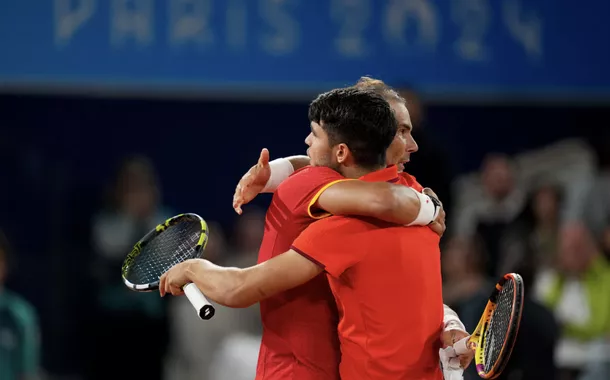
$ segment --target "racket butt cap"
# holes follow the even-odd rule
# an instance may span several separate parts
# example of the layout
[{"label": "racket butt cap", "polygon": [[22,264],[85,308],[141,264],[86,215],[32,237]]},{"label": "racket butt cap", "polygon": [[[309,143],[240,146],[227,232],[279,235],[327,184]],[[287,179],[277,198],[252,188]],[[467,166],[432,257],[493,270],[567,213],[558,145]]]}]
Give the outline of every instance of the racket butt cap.
[{"label": "racket butt cap", "polygon": [[212,318],[215,314],[215,309],[213,306],[209,305],[205,305],[200,309],[199,310],[198,314],[200,318],[204,320],[208,320]]}]

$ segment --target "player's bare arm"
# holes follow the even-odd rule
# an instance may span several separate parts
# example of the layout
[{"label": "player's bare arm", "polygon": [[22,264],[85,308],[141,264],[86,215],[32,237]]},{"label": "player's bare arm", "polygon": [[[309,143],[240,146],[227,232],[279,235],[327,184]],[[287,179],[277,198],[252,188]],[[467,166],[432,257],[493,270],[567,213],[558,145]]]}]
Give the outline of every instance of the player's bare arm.
[{"label": "player's bare arm", "polygon": [[428,224],[434,220],[440,211],[440,203],[436,204],[432,202],[426,205],[427,200],[425,196],[408,187],[384,182],[369,182],[354,180],[336,182],[324,190],[315,201],[313,206],[334,215],[355,215],[372,217],[392,223],[407,225],[411,224],[420,225]]},{"label": "player's bare arm", "polygon": [[[372,217],[393,223],[408,225],[425,225],[431,223],[443,211],[435,207],[441,202],[429,203],[427,210],[422,207],[427,200],[420,194],[405,186],[386,183],[369,183],[361,181],[340,181],[325,189],[316,199],[312,207],[323,210],[334,215],[355,215]],[[268,149],[262,149],[258,162],[242,178],[237,185],[233,200],[233,206],[238,214],[242,213],[241,206],[249,202],[261,192],[272,191],[295,170],[299,169],[309,164],[309,156],[295,156],[274,160],[270,165]],[[433,226],[434,231],[441,235],[444,231],[444,211],[442,226]],[[430,197],[437,195],[431,193]]]},{"label": "player's bare arm", "polygon": [[[258,163],[251,167],[246,174],[244,174],[236,187],[233,199],[233,207],[238,214],[242,214],[241,206],[250,202],[259,194],[265,192],[273,193],[278,185],[294,171],[309,165],[310,161],[309,156],[294,156],[278,159],[270,163],[269,158],[269,151],[265,148],[263,148],[259,157]],[[276,170],[271,170],[273,165]],[[275,179],[271,178],[274,173]]]},{"label": "player's bare arm", "polygon": [[160,296],[170,293],[174,295],[183,295],[182,288],[185,284],[192,282],[211,300],[224,306],[235,308],[244,308],[285,290],[291,289],[307,282],[322,272],[323,268],[293,250],[290,250],[263,263],[245,269],[218,266],[204,259],[196,259],[188,260],[173,267],[160,278]]}]

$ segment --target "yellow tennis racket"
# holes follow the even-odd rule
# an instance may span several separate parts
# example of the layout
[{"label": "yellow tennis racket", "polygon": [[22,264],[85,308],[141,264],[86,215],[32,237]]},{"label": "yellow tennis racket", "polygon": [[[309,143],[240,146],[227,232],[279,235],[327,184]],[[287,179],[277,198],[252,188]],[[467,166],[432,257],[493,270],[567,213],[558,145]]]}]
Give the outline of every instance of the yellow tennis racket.
[{"label": "yellow tennis racket", "polygon": [[[160,277],[173,266],[189,259],[202,257],[208,240],[209,232],[206,222],[198,215],[191,213],[176,215],[153,229],[139,241],[135,245],[131,252],[127,256],[122,267],[122,274],[123,282],[129,289],[140,292],[147,292],[158,290]],[[189,283],[183,289],[185,294],[195,309],[200,318],[206,320],[211,319],[215,313],[215,308],[204,296],[195,284]]]},{"label": "yellow tennis racket", "polygon": [[469,349],[475,351],[475,362],[478,375],[485,379],[494,379],[502,373],[508,362],[515,343],[522,315],[524,292],[524,284],[520,274],[510,273],[503,276],[497,284],[489,298],[485,309],[475,330],[471,336],[455,343],[454,348],[459,355]]}]

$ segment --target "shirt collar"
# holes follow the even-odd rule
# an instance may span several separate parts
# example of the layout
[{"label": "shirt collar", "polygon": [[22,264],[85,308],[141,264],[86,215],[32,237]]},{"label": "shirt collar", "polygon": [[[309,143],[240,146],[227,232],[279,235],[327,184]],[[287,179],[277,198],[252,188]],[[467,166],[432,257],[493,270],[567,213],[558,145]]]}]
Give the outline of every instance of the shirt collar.
[{"label": "shirt collar", "polygon": [[398,170],[396,165],[391,165],[386,168],[375,171],[367,174],[358,179],[371,182],[397,182],[399,178],[398,177]]}]

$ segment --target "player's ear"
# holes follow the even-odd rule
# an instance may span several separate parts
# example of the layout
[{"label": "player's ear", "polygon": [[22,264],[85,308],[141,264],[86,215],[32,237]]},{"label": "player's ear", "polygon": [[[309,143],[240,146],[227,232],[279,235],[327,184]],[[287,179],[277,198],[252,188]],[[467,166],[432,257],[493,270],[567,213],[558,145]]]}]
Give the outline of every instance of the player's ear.
[{"label": "player's ear", "polygon": [[335,155],[336,159],[339,164],[345,163],[348,158],[350,154],[350,151],[348,146],[344,143],[339,143],[335,148]]}]

